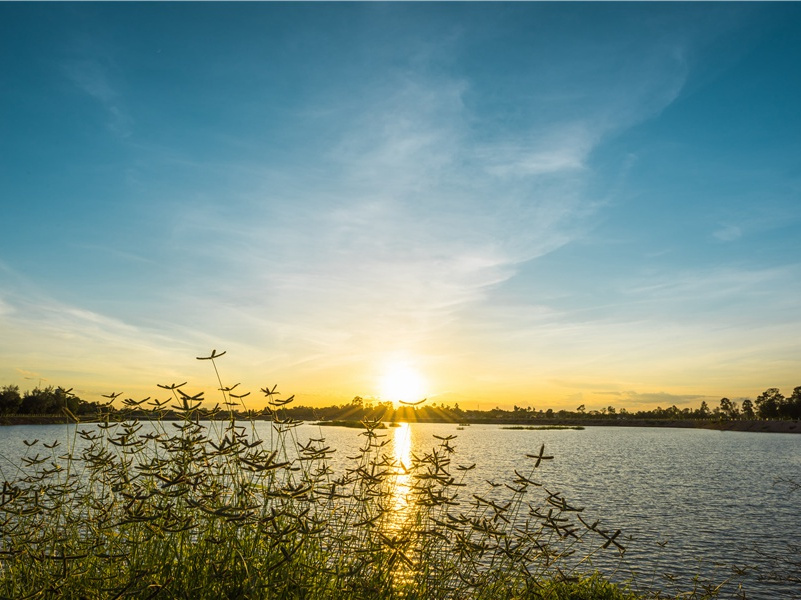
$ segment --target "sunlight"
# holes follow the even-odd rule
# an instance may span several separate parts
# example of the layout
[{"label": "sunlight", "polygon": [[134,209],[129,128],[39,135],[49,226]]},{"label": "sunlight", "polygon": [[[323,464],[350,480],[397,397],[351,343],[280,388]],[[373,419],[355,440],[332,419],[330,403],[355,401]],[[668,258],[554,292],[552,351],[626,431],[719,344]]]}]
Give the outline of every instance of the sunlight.
[{"label": "sunlight", "polygon": [[[410,471],[412,464],[412,442],[411,429],[408,423],[400,423],[398,427],[394,428],[392,439],[394,451],[393,464],[395,473],[390,486],[390,508],[387,512],[387,518],[382,528],[384,534],[395,540],[402,540],[410,525],[409,520],[412,510],[411,486],[412,482]],[[411,573],[403,560],[397,560],[392,568],[393,578],[401,582],[409,580]],[[407,558],[411,558],[413,547],[404,542],[402,551]]]},{"label": "sunlight", "polygon": [[412,403],[423,399],[426,392],[426,382],[419,372],[406,364],[395,363],[388,366],[381,377],[380,384],[380,397],[384,400],[389,400],[396,404],[400,402]]},{"label": "sunlight", "polygon": [[394,451],[394,464],[396,471],[392,492],[392,515],[387,529],[393,531],[401,529],[405,522],[405,512],[409,505],[410,479],[409,470],[412,464],[412,451],[411,429],[408,423],[401,423],[394,429],[392,439]]}]

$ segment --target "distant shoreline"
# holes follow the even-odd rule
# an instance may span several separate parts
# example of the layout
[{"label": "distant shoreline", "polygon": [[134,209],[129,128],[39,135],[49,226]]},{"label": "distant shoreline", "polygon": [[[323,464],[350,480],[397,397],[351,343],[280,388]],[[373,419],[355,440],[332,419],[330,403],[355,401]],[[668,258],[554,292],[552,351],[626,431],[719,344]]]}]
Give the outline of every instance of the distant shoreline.
[{"label": "distant shoreline", "polygon": [[[534,423],[530,420],[502,420],[482,419],[472,420],[463,423],[451,422],[452,424],[465,426],[483,424],[508,426],[512,425],[580,427],[642,427],[706,429],[724,431],[772,433],[801,433],[801,422],[792,420],[715,420],[691,419],[683,420],[661,419],[616,419],[612,418],[596,419],[537,419]],[[0,426],[9,425],[38,425],[75,423],[64,415],[16,415],[14,416],[0,416]],[[81,423],[97,422],[89,419]],[[421,422],[432,422],[449,423],[441,421],[426,421]],[[139,420],[146,420],[145,416]],[[237,419],[244,421],[249,419]]]},{"label": "distant shoreline", "polygon": [[[801,422],[792,420],[714,420],[692,419],[679,420],[669,419],[615,419],[611,418],[601,419],[555,419],[540,419],[536,420],[536,425],[598,427],[642,427],[700,429],[705,429],[725,431],[777,433],[801,433]],[[486,420],[471,421],[472,424],[532,424],[530,421],[515,423]]]}]

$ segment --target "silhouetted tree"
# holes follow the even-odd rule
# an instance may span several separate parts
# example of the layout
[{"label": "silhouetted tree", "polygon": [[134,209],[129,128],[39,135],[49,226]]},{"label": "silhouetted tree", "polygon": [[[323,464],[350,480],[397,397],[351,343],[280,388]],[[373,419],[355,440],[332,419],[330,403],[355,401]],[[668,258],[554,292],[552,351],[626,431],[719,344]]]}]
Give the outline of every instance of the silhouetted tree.
[{"label": "silhouetted tree", "polygon": [[68,390],[49,386],[43,389],[37,388],[24,394],[19,407],[19,412],[23,414],[54,414],[61,413],[63,408],[67,408],[74,414],[86,414],[92,408],[96,409],[96,403],[86,403]]},{"label": "silhouetted tree", "polygon": [[55,404],[55,395],[53,386],[50,386],[44,389],[35,388],[31,391],[25,392],[20,407],[20,412],[24,414],[45,414],[54,412]]},{"label": "silhouetted tree", "polygon": [[7,385],[0,389],[0,414],[12,414],[19,411],[22,400],[19,390],[19,387],[15,385]]},{"label": "silhouetted tree", "polygon": [[720,404],[719,409],[722,416],[729,419],[737,419],[739,416],[739,410],[736,403],[725,397],[720,400]]},{"label": "silhouetted tree", "polygon": [[780,392],[778,388],[770,388],[757,397],[755,402],[759,417],[765,419],[773,419],[780,418],[785,398]]},{"label": "silhouetted tree", "polygon": [[786,403],[785,404],[788,418],[797,419],[801,419],[801,386],[794,387],[794,390],[790,397],[786,399]]}]

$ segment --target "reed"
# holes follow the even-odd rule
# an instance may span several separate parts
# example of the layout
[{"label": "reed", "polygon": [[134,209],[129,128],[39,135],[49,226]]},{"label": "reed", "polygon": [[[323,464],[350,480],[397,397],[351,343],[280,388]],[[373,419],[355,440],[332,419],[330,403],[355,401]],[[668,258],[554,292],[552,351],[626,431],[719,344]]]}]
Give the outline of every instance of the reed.
[{"label": "reed", "polygon": [[[0,501],[0,598],[46,598],[327,599],[525,599],[636,598],[633,593],[594,573],[591,560],[599,552],[623,553],[619,531],[610,532],[583,518],[582,511],[558,493],[547,490],[539,478],[540,465],[551,459],[543,446],[502,484],[471,494],[463,479],[475,465],[459,465],[453,436],[437,437],[430,452],[414,455],[407,465],[393,457],[377,422],[365,422],[362,445],[342,472],[334,472],[324,437],[300,441],[296,431],[298,424],[283,413],[293,398],[282,398],[275,388],[263,388],[272,420],[269,439],[261,439],[252,420],[200,421],[197,414],[204,395],[185,392],[183,383],[158,386],[172,394],[171,400],[124,400],[125,411],[150,411],[150,420],[121,417],[110,406],[119,394],[112,394],[99,423],[76,423],[71,441],[65,446],[30,440],[19,476],[3,483]],[[216,363],[221,354],[208,355],[220,384],[223,411],[244,410],[244,397],[222,383]],[[162,419],[168,410],[180,414],[178,422]]]}]

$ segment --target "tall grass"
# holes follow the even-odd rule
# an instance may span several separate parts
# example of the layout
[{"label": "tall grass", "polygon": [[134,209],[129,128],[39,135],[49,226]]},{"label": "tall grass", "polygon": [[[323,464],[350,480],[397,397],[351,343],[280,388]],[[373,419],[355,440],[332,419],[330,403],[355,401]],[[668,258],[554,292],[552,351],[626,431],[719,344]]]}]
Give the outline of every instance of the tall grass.
[{"label": "tall grass", "polygon": [[[123,401],[130,411],[148,409],[154,418],[113,420],[110,406],[97,424],[77,423],[69,447],[30,440],[20,476],[3,484],[0,500],[0,598],[207,598],[368,599],[629,598],[633,595],[593,574],[592,559],[597,552],[623,552],[618,531],[609,532],[582,517],[582,511],[538,479],[541,463],[552,459],[544,450],[525,456],[505,483],[483,491],[467,491],[463,478],[475,465],[459,465],[453,437],[435,437],[431,451],[412,455],[408,465],[394,456],[376,423],[366,422],[361,445],[342,472],[334,472],[325,438],[299,440],[296,422],[281,415],[290,401],[268,387],[263,389],[272,417],[269,439],[261,439],[252,420],[199,421],[197,411],[204,397],[184,392],[184,384],[160,385],[173,396],[171,400]],[[244,397],[222,383],[218,375],[224,410],[244,409]],[[163,419],[169,409],[178,413],[178,422]],[[217,370],[215,351],[208,358]]]}]

